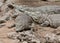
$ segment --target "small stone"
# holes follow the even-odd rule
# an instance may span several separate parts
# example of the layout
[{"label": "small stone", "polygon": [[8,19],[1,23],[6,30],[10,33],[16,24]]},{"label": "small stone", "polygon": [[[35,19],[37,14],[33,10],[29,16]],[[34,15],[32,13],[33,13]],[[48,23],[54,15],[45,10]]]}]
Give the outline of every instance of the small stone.
[{"label": "small stone", "polygon": [[5,23],[8,19],[9,21],[9,16],[10,15],[6,14],[0,18],[0,23]]},{"label": "small stone", "polygon": [[34,39],[33,38],[32,43],[40,43],[40,40]]},{"label": "small stone", "polygon": [[12,28],[15,27],[15,24],[10,24],[12,25],[8,26],[8,28]]},{"label": "small stone", "polygon": [[4,0],[0,0],[0,2],[4,2]]},{"label": "small stone", "polygon": [[7,34],[8,38],[13,39],[13,40],[17,39],[18,35],[16,32],[11,32]]},{"label": "small stone", "polygon": [[3,4],[2,1],[1,3],[0,1],[0,8]]},{"label": "small stone", "polygon": [[48,23],[50,22],[46,21],[40,25],[43,27],[46,27],[50,24]]},{"label": "small stone", "polygon": [[0,24],[7,22],[6,21],[2,19],[0,19]]},{"label": "small stone", "polygon": [[25,41],[23,42],[21,43],[28,43]]},{"label": "small stone", "polygon": [[51,43],[56,41],[56,34],[50,33],[49,33],[44,36],[47,42],[51,42]]},{"label": "small stone", "polygon": [[0,28],[6,25],[4,24],[0,24]]},{"label": "small stone", "polygon": [[16,18],[18,15],[18,13],[14,13],[12,16],[12,18]]},{"label": "small stone", "polygon": [[16,39],[17,40],[12,40],[12,43],[19,43],[20,41]]}]

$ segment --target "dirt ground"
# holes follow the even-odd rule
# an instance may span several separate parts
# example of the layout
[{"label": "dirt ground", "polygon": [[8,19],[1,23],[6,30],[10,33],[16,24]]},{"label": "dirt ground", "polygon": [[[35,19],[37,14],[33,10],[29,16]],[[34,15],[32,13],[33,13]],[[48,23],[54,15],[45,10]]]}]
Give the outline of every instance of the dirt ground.
[{"label": "dirt ground", "polygon": [[21,3],[19,3],[24,5],[25,4],[26,5],[32,6],[36,7],[34,6],[39,6],[50,5],[60,5],[60,2],[50,2],[46,1],[48,2],[44,1],[40,1],[42,2],[34,2],[30,3],[28,2],[24,3],[26,2]]},{"label": "dirt ground", "polygon": [[[6,36],[8,36],[8,33],[16,31],[15,30],[14,31],[15,27],[11,28],[7,27],[11,24],[15,22],[12,20],[10,21],[6,21],[6,23],[3,23],[6,25],[0,28],[0,43],[15,43],[15,41],[11,39],[10,39]],[[37,30],[35,34],[38,33],[37,36],[38,34],[38,39],[41,34],[42,38],[46,33],[50,32],[51,33],[55,33],[55,31],[57,35],[60,31],[58,27],[58,29],[54,29],[49,27],[41,27],[37,25],[36,28]],[[34,3],[36,2],[32,3],[28,3],[29,6],[37,6],[50,5],[60,5],[60,2],[48,2],[40,1],[42,2]],[[19,3],[22,4],[26,4],[27,6],[27,3]],[[42,28],[44,29],[41,29]],[[39,36],[39,34],[40,34],[40,35]]]}]

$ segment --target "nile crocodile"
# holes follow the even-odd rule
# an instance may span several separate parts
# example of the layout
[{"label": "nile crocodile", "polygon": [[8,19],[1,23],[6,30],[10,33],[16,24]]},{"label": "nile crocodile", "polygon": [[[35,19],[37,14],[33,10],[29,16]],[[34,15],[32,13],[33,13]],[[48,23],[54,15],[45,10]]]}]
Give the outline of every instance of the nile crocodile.
[{"label": "nile crocodile", "polygon": [[[60,26],[60,6],[57,5],[46,5],[46,6],[41,6],[41,7],[28,7],[24,5],[22,6],[21,4],[19,7],[18,5],[13,5],[15,8],[16,11],[18,11],[18,12],[22,12],[22,13],[28,14],[31,17],[33,18],[34,22],[39,23],[41,26],[51,26],[51,27],[57,27]],[[18,22],[16,22],[17,24]],[[24,21],[26,21],[24,20]],[[18,17],[17,18],[18,18]],[[25,19],[25,18],[24,18]],[[17,20],[16,20],[17,21]],[[20,20],[19,20],[20,21]]]}]

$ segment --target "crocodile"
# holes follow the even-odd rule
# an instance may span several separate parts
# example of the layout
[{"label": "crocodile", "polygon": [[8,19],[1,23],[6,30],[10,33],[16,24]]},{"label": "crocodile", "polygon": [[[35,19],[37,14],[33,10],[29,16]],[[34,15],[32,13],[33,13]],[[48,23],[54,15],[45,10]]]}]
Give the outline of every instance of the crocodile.
[{"label": "crocodile", "polygon": [[[30,7],[23,5],[18,6],[20,5],[13,5],[11,6],[15,6],[14,7],[16,11],[21,12],[27,14],[31,17],[33,18],[33,22],[35,22],[42,26],[48,26],[56,28],[60,26],[60,6],[56,5],[48,5],[37,7]],[[17,21],[16,23],[18,23]],[[24,21],[25,21],[25,20],[24,19]]]},{"label": "crocodile", "polygon": [[48,5],[37,7],[30,7],[26,5],[16,5],[12,4],[15,8],[21,11],[25,11],[24,12],[28,11],[32,13],[32,12],[35,13],[42,13],[47,14],[45,13],[50,14],[59,14],[60,12],[59,13],[60,9],[60,6],[56,5]]}]

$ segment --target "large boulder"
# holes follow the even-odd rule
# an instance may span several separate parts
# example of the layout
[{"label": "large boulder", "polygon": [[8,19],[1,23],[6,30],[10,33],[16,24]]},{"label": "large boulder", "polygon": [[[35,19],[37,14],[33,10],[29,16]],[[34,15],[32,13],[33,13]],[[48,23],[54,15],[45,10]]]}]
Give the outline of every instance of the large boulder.
[{"label": "large boulder", "polygon": [[16,18],[15,22],[16,20],[16,31],[21,31],[27,29],[29,29],[31,24],[32,24],[32,18],[29,16],[25,14],[21,14]]}]

